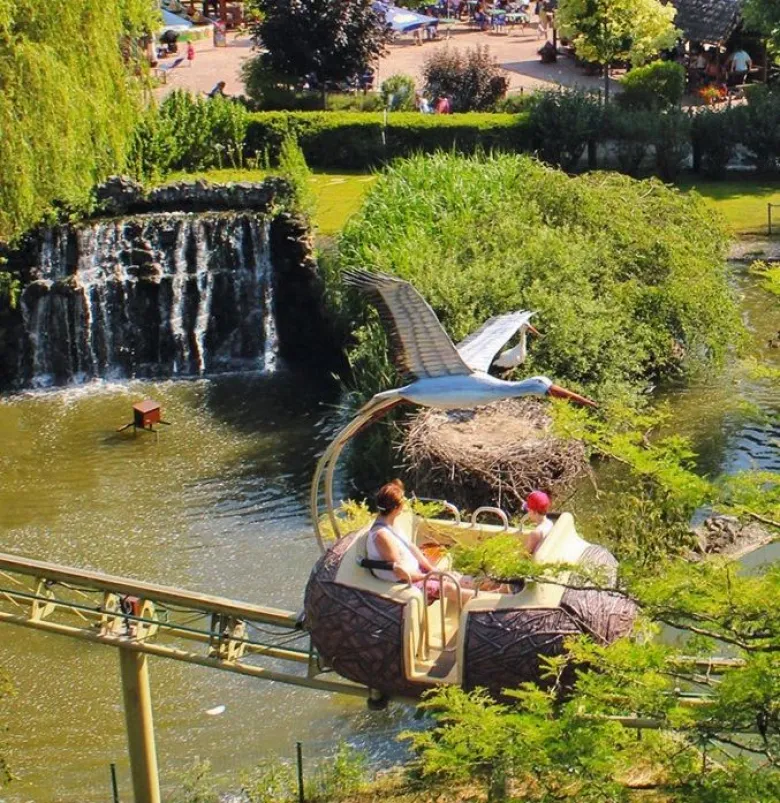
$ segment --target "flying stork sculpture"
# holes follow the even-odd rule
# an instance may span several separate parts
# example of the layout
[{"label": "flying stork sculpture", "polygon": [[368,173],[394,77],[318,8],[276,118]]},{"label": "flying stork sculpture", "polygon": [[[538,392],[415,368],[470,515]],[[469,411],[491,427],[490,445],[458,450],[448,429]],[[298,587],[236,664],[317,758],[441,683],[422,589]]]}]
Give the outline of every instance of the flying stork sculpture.
[{"label": "flying stork sculpture", "polygon": [[443,409],[467,408],[486,404],[502,399],[533,395],[564,398],[582,405],[596,406],[594,401],[554,384],[549,378],[539,376],[520,381],[505,381],[489,375],[487,371],[496,353],[517,330],[527,326],[531,313],[525,311],[509,313],[491,318],[476,332],[468,337],[456,348],[431,307],[409,282],[386,274],[354,269],[343,274],[344,283],[371,294],[391,342],[395,365],[407,382],[404,386],[377,394],[360,411],[376,415],[403,401]]},{"label": "flying stork sculpture", "polygon": [[310,508],[315,534],[321,550],[326,550],[319,514],[319,488],[324,475],[325,504],[331,526],[338,539],[342,534],[335,511],[333,487],[336,464],[344,445],[361,429],[403,401],[443,409],[470,408],[503,399],[531,395],[548,395],[569,400],[583,405],[596,406],[594,401],[552,383],[550,379],[539,376],[517,382],[500,380],[487,373],[495,354],[519,330],[526,326],[532,313],[525,311],[503,314],[490,319],[456,347],[441,325],[434,311],[410,283],[386,274],[354,269],[343,273],[345,283],[372,295],[391,343],[395,365],[407,382],[404,386],[375,394],[333,439],[318,461],[310,490]]}]

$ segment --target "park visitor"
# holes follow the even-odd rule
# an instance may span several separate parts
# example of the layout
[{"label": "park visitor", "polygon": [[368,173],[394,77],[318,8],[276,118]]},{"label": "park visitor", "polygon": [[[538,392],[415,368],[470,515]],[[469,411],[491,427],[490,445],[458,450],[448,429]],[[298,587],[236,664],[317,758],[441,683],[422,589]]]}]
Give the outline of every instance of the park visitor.
[{"label": "park visitor", "polygon": [[734,84],[744,83],[752,66],[752,60],[748,53],[740,46],[733,52],[728,59],[727,64],[730,79]]},{"label": "park visitor", "polygon": [[535,525],[533,530],[525,536],[526,549],[532,554],[536,551],[553,528],[554,522],[546,516],[550,507],[550,497],[544,492],[535,490],[528,496],[523,504],[523,510],[527,515],[529,520]]},{"label": "park visitor", "polygon": [[223,97],[227,97],[224,90],[225,90],[226,82],[224,81],[219,81],[212,89],[208,94],[208,99],[213,99],[218,96]]},{"label": "park visitor", "polygon": [[188,65],[191,67],[194,61],[195,57],[195,50],[194,46],[192,42],[188,42],[187,46],[186,57]]},{"label": "park visitor", "polygon": [[[375,577],[391,582],[406,581],[421,590],[426,588],[430,602],[439,598],[441,591],[439,578],[432,578],[425,582],[426,575],[437,569],[416,545],[409,542],[392,527],[405,506],[404,486],[401,480],[395,479],[380,488],[376,496],[376,503],[379,513],[368,532],[366,546],[366,553],[369,560],[389,562],[393,564],[392,570],[374,570]],[[456,576],[461,584],[461,602],[465,602],[474,596],[470,578]],[[457,594],[457,588],[452,584],[445,581],[444,593],[449,598],[454,598]]]}]

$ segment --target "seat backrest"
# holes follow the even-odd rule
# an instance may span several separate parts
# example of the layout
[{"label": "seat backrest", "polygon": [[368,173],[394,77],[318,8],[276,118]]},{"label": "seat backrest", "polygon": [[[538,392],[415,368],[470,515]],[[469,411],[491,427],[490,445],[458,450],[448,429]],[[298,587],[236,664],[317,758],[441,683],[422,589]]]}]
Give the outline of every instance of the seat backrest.
[{"label": "seat backrest", "polygon": [[539,546],[533,556],[534,561],[538,563],[576,563],[589,544],[577,535],[573,517],[570,513],[562,513],[555,523],[552,530]]}]

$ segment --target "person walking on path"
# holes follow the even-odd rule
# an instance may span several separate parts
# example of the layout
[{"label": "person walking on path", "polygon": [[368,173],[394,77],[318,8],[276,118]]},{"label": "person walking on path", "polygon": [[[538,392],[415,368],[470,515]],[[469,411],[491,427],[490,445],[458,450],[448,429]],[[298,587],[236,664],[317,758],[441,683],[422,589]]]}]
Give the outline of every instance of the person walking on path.
[{"label": "person walking on path", "polygon": [[190,41],[187,46],[186,57],[189,68],[190,66],[191,68],[195,59],[195,49],[193,43]]},{"label": "person walking on path", "polygon": [[549,19],[547,7],[544,0],[540,0],[537,4],[538,25],[537,28],[537,38],[547,38]]}]

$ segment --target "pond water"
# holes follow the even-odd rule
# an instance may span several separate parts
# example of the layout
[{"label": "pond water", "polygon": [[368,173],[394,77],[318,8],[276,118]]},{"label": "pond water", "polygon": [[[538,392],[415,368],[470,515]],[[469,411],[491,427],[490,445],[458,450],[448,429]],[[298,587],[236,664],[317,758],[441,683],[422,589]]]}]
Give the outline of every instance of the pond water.
[{"label": "pond water", "polygon": [[[342,417],[336,387],[311,387],[297,375],[281,371],[271,375],[237,375],[179,382],[99,384],[53,392],[21,395],[0,400],[0,550],[228,596],[292,610],[300,608],[304,584],[318,551],[309,523],[306,500],[313,464]],[[0,660],[13,679],[18,692],[4,708],[10,762],[20,779],[0,795],[0,801],[94,801],[110,799],[109,763],[117,762],[123,800],[131,796],[117,656],[113,650],[9,626],[0,633]],[[387,756],[399,752],[391,735],[410,721],[410,713],[401,706],[370,714],[358,700],[152,659],[151,676],[162,781],[170,788],[183,768],[198,757],[210,760],[218,773],[234,774],[271,755],[291,756],[297,739],[308,756],[329,754],[340,737]],[[672,395],[676,429],[693,437],[702,470],[712,474],[749,468],[780,470],[780,388],[736,368]],[[748,325],[753,328],[756,356],[780,368],[780,352],[765,345],[780,324],[776,300],[740,279]],[[171,426],[155,437],[114,432],[130,418],[131,403],[146,397],[158,399]],[[776,558],[780,552],[773,546],[751,556],[750,563]],[[206,709],[225,704],[222,716],[205,716]]]}]

